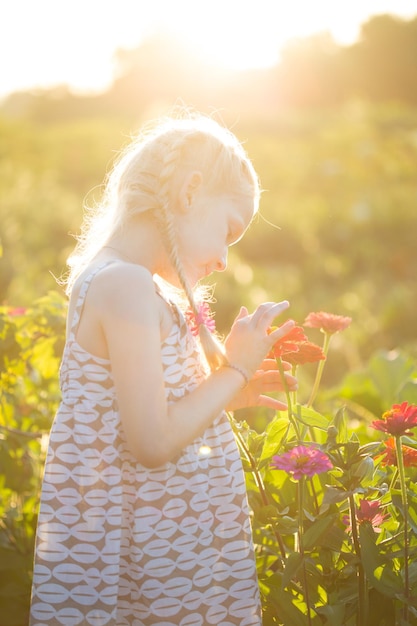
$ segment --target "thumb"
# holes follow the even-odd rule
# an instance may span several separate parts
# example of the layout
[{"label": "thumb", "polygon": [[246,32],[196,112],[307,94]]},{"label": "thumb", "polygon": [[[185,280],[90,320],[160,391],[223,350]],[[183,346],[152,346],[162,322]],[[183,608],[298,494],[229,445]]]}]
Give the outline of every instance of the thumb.
[{"label": "thumb", "polygon": [[239,313],[236,318],[236,321],[248,316],[250,314],[245,306],[241,306]]}]

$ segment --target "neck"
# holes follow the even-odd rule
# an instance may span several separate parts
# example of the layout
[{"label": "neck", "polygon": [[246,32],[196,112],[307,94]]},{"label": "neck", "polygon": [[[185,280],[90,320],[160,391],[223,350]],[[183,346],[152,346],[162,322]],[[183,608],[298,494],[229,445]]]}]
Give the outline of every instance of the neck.
[{"label": "neck", "polygon": [[110,254],[122,260],[145,267],[149,270],[151,274],[157,274],[169,282],[172,282],[174,278],[171,266],[161,240],[159,232],[155,226],[144,220],[141,220],[128,225],[122,232],[111,237],[102,249],[104,254]]}]

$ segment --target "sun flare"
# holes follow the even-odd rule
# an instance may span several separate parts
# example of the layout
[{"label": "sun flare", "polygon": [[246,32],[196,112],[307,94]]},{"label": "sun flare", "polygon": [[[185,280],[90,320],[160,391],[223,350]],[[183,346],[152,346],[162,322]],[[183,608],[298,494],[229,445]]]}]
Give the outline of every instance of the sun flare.
[{"label": "sun flare", "polygon": [[[320,32],[330,32],[338,43],[349,43],[355,40],[361,24],[376,13],[388,12],[410,18],[416,13],[415,0],[364,0],[360,3],[337,3],[332,0],[317,0],[313,3],[301,0],[285,3],[281,0],[213,0],[200,2],[193,0],[155,0],[148,2],[140,0],[77,0],[58,2],[54,0],[16,0],[7,4],[2,14],[2,36],[0,40],[0,55],[13,61],[4,65],[0,82],[0,95],[18,89],[67,84],[75,90],[101,90],[112,82],[115,51],[120,48],[131,49],[139,47],[145,38],[157,33],[167,33],[192,47],[196,55],[203,58],[210,64],[233,69],[268,67],[278,63],[281,49],[291,39],[304,37]],[[16,36],[16,24],[19,24],[19,37]]]}]

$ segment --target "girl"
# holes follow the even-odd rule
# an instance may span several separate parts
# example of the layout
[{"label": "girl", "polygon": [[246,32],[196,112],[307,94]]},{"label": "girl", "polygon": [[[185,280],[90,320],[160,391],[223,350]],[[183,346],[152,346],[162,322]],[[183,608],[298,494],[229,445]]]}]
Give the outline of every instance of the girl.
[{"label": "girl", "polygon": [[[37,534],[30,624],[163,626],[260,625],[261,613],[244,477],[238,449],[225,411],[258,404],[283,410],[284,404],[265,393],[283,389],[279,373],[265,357],[273,344],[293,327],[290,320],[268,335],[270,324],[289,307],[287,302],[261,304],[252,315],[243,306],[223,344],[211,333],[213,322],[204,303],[197,303],[195,287],[203,276],[226,269],[228,247],[241,239],[258,207],[259,184],[252,166],[236,137],[210,119],[194,117],[166,120],[131,144],[109,176],[102,205],[94,217],[87,221],[71,260],[67,287],[70,295],[67,336],[60,374],[62,401],[52,426],[43,484]],[[296,381],[287,374],[290,388]]]}]

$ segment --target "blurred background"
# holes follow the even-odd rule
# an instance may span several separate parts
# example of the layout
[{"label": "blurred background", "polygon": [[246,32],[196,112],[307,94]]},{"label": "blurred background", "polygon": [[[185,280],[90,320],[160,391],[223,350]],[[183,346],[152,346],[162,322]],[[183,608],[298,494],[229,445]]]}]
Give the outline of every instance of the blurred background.
[{"label": "blurred background", "polygon": [[55,279],[62,274],[85,208],[99,199],[104,178],[118,152],[141,125],[181,104],[212,115],[233,130],[242,140],[258,171],[264,191],[259,216],[244,239],[230,251],[229,272],[209,278],[216,283],[214,308],[219,331],[226,331],[242,303],[251,309],[264,300],[290,299],[292,317],[301,324],[308,312],[322,310],[352,317],[351,329],[343,335],[339,357],[345,365],[356,367],[378,348],[387,350],[402,349],[417,355],[416,311],[417,297],[417,8],[414,2],[364,0],[350,3],[257,0],[220,2],[116,0],[31,1],[15,0],[1,8],[0,139],[0,304],[23,308],[50,291],[63,292]]}]

